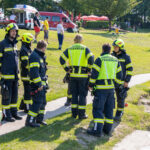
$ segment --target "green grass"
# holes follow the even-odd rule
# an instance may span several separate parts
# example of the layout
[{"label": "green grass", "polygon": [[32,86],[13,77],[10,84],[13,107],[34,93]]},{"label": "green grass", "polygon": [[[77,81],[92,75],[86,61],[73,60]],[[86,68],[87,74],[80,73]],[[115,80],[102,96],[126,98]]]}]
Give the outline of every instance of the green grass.
[{"label": "green grass", "polygon": [[[47,101],[52,101],[50,100],[56,99],[60,97],[66,96],[66,91],[67,85],[62,82],[62,80],[65,74],[65,72],[62,68],[59,62],[59,58],[62,51],[57,51],[58,45],[57,35],[56,31],[50,31],[49,36],[49,40],[50,44],[48,46],[47,52],[46,52],[48,64],[48,68],[49,84],[51,88],[47,95]],[[150,38],[150,34],[148,33],[129,33],[125,34],[121,34],[120,37],[121,38],[125,41],[125,48],[132,59],[134,68],[134,74],[146,73],[150,72],[149,62],[150,54],[150,43],[149,45]],[[86,30],[82,29],[80,34],[83,34],[84,40],[83,44],[84,44],[89,47],[95,56],[95,58],[99,56],[101,52],[101,48],[104,43],[108,43],[112,44],[113,40],[115,40],[115,36],[110,33],[104,31],[94,30]],[[69,33],[65,32],[65,37],[63,46],[63,50],[64,50],[73,44],[73,40],[75,35],[75,33]],[[1,37],[0,35],[0,39],[1,41],[4,37],[5,31],[2,29],[0,29]],[[30,32],[34,34],[34,31],[22,30],[19,31],[20,36],[22,36],[22,34],[26,32]],[[22,86],[20,86],[19,95],[22,96],[23,92]],[[43,32],[42,30],[38,39],[43,39]],[[20,48],[21,42],[19,42],[18,47],[19,48]],[[36,44],[33,44],[32,48],[35,48]]]},{"label": "green grass", "polygon": [[115,129],[111,138],[106,136],[101,138],[96,138],[89,136],[87,136],[86,131],[92,119],[92,106],[91,104],[87,106],[87,113],[90,117],[87,119],[82,121],[76,120],[71,118],[70,111],[57,117],[47,120],[48,125],[47,127],[43,127],[36,129],[24,127],[23,129],[5,135],[0,137],[0,150],[21,150],[19,149],[27,150],[100,150],[98,149],[105,150],[111,150],[114,145],[120,141],[128,134],[136,130],[150,130],[149,125],[150,127],[150,114],[144,112],[144,106],[138,106],[137,103],[140,96],[146,94],[150,91],[150,82],[133,87],[129,92],[129,95],[127,99],[129,106],[125,108],[125,113],[123,117],[122,121]]}]

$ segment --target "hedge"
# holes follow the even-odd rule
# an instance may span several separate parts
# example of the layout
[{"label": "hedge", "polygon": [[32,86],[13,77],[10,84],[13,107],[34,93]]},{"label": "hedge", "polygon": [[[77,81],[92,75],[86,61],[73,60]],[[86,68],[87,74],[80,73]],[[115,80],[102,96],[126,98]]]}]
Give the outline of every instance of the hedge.
[{"label": "hedge", "polygon": [[109,27],[109,22],[107,21],[87,21],[84,25],[85,28],[94,29],[105,29]]}]

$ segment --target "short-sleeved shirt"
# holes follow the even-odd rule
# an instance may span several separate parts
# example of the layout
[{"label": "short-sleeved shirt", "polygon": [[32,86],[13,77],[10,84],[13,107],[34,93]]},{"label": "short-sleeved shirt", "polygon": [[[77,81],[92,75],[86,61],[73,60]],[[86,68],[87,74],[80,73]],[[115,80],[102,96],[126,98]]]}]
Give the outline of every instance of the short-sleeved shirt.
[{"label": "short-sleeved shirt", "polygon": [[58,24],[57,27],[57,33],[60,34],[65,31],[64,30],[64,29],[62,24]]},{"label": "short-sleeved shirt", "polygon": [[44,30],[49,30],[49,24],[47,20],[45,20],[44,23]]},{"label": "short-sleeved shirt", "polygon": [[40,22],[38,18],[37,17],[36,15],[34,18],[34,27],[38,25],[35,24],[35,21],[37,21],[37,23],[40,27]]}]

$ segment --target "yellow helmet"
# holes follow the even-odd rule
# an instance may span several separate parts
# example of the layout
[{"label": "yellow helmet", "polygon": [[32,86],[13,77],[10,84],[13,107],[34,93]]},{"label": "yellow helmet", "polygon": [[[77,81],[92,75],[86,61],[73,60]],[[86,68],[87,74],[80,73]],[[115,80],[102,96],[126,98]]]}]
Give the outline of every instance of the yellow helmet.
[{"label": "yellow helmet", "polygon": [[26,33],[24,34],[23,34],[22,38],[22,42],[24,42],[30,44],[32,40],[33,41],[34,40],[34,36],[30,33]]},{"label": "yellow helmet", "polygon": [[10,30],[13,30],[14,29],[18,31],[18,27],[17,24],[13,23],[9,23],[11,24],[8,24],[5,31],[6,31],[6,34],[8,34]]},{"label": "yellow helmet", "polygon": [[125,48],[124,47],[124,41],[122,39],[118,39],[114,41],[112,45],[115,46],[117,46],[121,49]]}]

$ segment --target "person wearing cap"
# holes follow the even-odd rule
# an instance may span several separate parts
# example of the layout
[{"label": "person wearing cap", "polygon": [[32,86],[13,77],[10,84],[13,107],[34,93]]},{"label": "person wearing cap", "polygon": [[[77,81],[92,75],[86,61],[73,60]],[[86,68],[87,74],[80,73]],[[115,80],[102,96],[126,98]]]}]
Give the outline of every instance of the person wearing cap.
[{"label": "person wearing cap", "polygon": [[10,23],[6,28],[6,34],[4,40],[3,39],[0,43],[0,66],[1,82],[2,102],[3,120],[10,122],[14,122],[15,120],[13,119],[19,120],[23,119],[19,116],[18,115],[17,110],[18,92],[18,79],[19,81],[18,75],[19,71],[18,70],[18,54],[17,43],[18,41],[16,40],[18,36],[18,26],[14,23]]},{"label": "person wearing cap", "polygon": [[[130,56],[127,54],[125,48],[124,50],[124,45],[125,45],[123,40],[122,39],[118,39],[114,41],[112,45],[113,45],[114,49],[113,53],[111,54],[116,57],[117,57],[121,65],[123,74],[122,81],[123,87],[127,89],[129,85],[129,83],[131,79],[133,71],[133,68]],[[121,117],[122,117],[124,111],[125,101],[125,96],[123,99],[121,95],[120,96],[120,92],[121,92],[119,88],[116,88],[117,104],[117,109],[116,114],[114,118],[115,121],[121,121]]]},{"label": "person wearing cap", "polygon": [[34,39],[34,36],[30,33],[24,33],[21,40],[22,40],[22,43],[20,53],[20,61],[21,79],[23,83],[24,89],[24,94],[23,98],[21,102],[20,109],[24,110],[24,111],[26,114],[29,110],[29,108],[32,103],[30,92],[31,92],[30,84],[29,79],[29,64],[28,66],[29,57],[32,51],[31,49],[32,43]]}]

